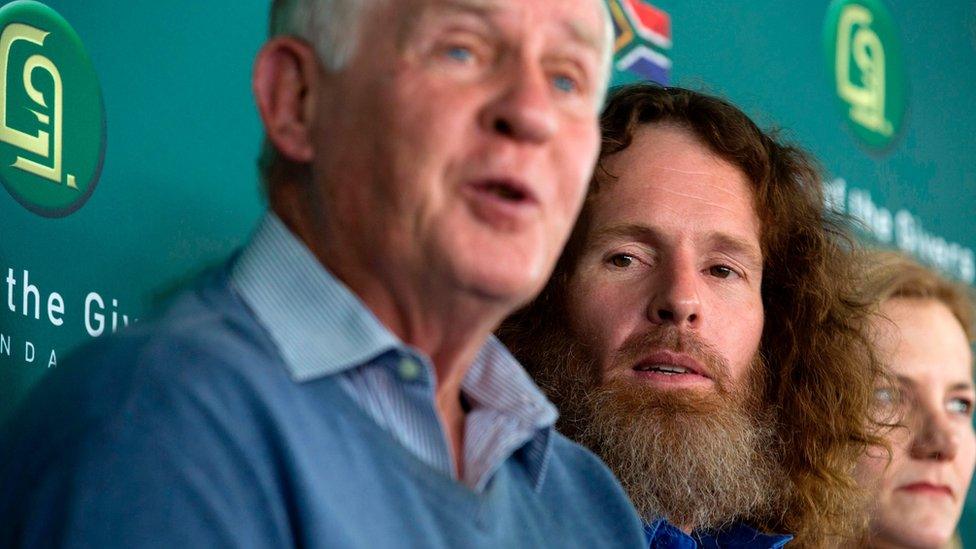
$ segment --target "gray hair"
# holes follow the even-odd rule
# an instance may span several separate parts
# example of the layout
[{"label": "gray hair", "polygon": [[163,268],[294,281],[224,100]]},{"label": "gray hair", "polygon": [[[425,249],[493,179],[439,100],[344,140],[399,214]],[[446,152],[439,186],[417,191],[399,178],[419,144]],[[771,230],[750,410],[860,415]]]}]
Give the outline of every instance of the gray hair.
[{"label": "gray hair", "polygon": [[[387,0],[273,0],[270,15],[269,36],[291,35],[306,40],[314,47],[317,56],[326,69],[335,72],[342,70],[354,54],[358,45],[361,17],[367,9]],[[262,188],[266,193],[274,183],[270,180],[273,168],[280,160],[278,151],[265,137],[258,161],[259,174],[262,180]],[[605,72],[601,76],[605,84],[609,82],[614,32],[608,8],[603,0],[598,0],[604,12],[604,48],[603,57],[606,61]],[[598,105],[602,105],[607,85],[603,85],[604,92],[598,95]]]},{"label": "gray hair", "polygon": [[[274,0],[271,10],[269,36],[290,35],[300,37],[313,45],[320,60],[329,70],[338,71],[344,67],[356,50],[360,19],[365,9],[384,0]],[[600,0],[604,15],[603,41],[604,45],[604,59],[609,58],[614,40],[614,30],[606,3]]]},{"label": "gray hair", "polygon": [[347,64],[354,53],[357,45],[360,17],[368,6],[381,0],[274,0],[271,11],[269,36],[289,35],[296,36],[305,40],[312,44],[321,62],[331,71],[339,71]]},{"label": "gray hair", "polygon": [[[356,51],[361,16],[370,5],[384,0],[273,0],[269,25],[269,36],[293,36],[303,39],[312,45],[320,62],[330,71],[337,72],[344,68]],[[257,163],[262,189],[269,199],[274,184],[272,172],[280,165],[281,158],[273,144],[265,136]]]}]

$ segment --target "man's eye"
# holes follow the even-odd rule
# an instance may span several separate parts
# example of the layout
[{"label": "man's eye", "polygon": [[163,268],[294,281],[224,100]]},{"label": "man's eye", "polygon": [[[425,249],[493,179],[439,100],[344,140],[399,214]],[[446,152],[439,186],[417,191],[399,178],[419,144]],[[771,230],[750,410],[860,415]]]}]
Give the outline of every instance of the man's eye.
[{"label": "man's eye", "polygon": [[736,273],[732,268],[724,265],[717,265],[709,268],[709,274],[717,278],[724,279],[728,278]]},{"label": "man's eye", "polygon": [[570,93],[577,91],[579,87],[576,81],[572,77],[564,75],[557,75],[553,77],[553,86],[561,92]]},{"label": "man's eye", "polygon": [[970,400],[963,398],[951,398],[947,404],[947,409],[952,413],[956,413],[966,415],[971,415],[973,408],[973,404]]},{"label": "man's eye", "polygon": [[444,54],[451,59],[460,62],[470,62],[474,57],[474,52],[470,47],[457,45],[447,47],[444,51]]},{"label": "man's eye", "polygon": [[634,261],[634,257],[630,255],[626,254],[615,254],[609,258],[608,262],[615,267],[620,268],[625,268],[631,266]]}]

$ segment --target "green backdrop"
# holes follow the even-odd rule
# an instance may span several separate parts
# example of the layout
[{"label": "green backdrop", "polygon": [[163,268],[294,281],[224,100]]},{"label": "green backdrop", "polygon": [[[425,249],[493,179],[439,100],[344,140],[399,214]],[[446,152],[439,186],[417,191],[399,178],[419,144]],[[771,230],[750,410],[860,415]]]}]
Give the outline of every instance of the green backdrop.
[{"label": "green backdrop", "polygon": [[[100,86],[104,128],[104,158],[98,182],[73,213],[59,217],[34,213],[6,189],[0,196],[0,419],[22,398],[26,391],[74,346],[112,331],[113,312],[119,326],[145,315],[154,301],[190,275],[227,256],[247,235],[262,210],[255,164],[261,133],[249,86],[251,62],[263,38],[268,1],[140,2],[53,0],[47,2],[76,32]],[[968,0],[946,0],[936,4],[906,0],[814,1],[741,1],[608,0],[617,26],[616,82],[650,78],[726,95],[765,125],[782,126],[787,137],[815,152],[830,175],[830,203],[864,221],[864,238],[906,250],[957,278],[973,284],[976,235],[971,224],[976,203],[975,137],[976,111],[971,87],[976,81],[976,4]],[[78,97],[74,61],[63,61],[65,112],[64,170],[99,132],[73,138],[68,105]],[[5,80],[12,111],[26,104],[21,73],[26,50],[12,50]],[[976,491],[963,518],[963,538],[976,547]],[[71,58],[54,46],[57,34],[37,50],[57,62]],[[23,131],[44,125],[22,112],[8,120]],[[9,141],[0,141],[0,163],[9,164],[18,154]],[[50,78],[35,75],[38,90],[52,98]],[[849,63],[841,88],[836,83],[839,58]],[[0,177],[10,177],[10,168],[0,167]],[[15,47],[36,47],[21,40]]]}]

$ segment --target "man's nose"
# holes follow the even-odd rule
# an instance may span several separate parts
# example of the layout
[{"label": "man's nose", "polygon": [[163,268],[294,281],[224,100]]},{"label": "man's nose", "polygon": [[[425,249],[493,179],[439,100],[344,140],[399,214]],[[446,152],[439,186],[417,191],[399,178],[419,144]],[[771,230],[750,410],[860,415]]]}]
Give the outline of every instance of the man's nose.
[{"label": "man's nose", "polygon": [[657,267],[657,276],[653,279],[646,315],[653,324],[671,324],[684,329],[697,329],[702,321],[702,309],[699,291],[700,276],[695,265],[689,259],[678,258],[662,263]]},{"label": "man's nose", "polygon": [[933,410],[918,407],[912,412],[913,416],[912,426],[914,430],[912,436],[911,454],[915,459],[926,460],[951,461],[958,451],[958,443],[957,436],[946,414]]},{"label": "man's nose", "polygon": [[519,141],[534,143],[543,143],[552,137],[557,130],[557,115],[553,95],[554,91],[549,78],[543,68],[529,61],[512,63],[504,69],[503,84],[497,95],[484,109],[482,117],[482,124],[487,131]]}]

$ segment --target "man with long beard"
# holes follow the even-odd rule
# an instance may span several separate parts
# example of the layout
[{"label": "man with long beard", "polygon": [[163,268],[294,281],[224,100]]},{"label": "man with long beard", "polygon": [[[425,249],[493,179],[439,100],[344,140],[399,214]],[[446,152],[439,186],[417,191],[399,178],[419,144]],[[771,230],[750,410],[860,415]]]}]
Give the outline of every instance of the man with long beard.
[{"label": "man with long beard", "polygon": [[577,226],[549,284],[537,300],[508,320],[499,333],[561,410],[560,430],[597,452],[618,475],[645,521],[650,547],[781,547],[793,537],[798,546],[819,546],[833,536],[853,536],[861,525],[861,497],[851,475],[853,463],[874,436],[868,418],[879,369],[865,338],[863,321],[868,308],[850,294],[856,269],[843,232],[824,208],[819,173],[804,151],[779,143],[728,102],[686,90],[638,84],[614,93],[602,118],[603,144],[597,170]]}]

